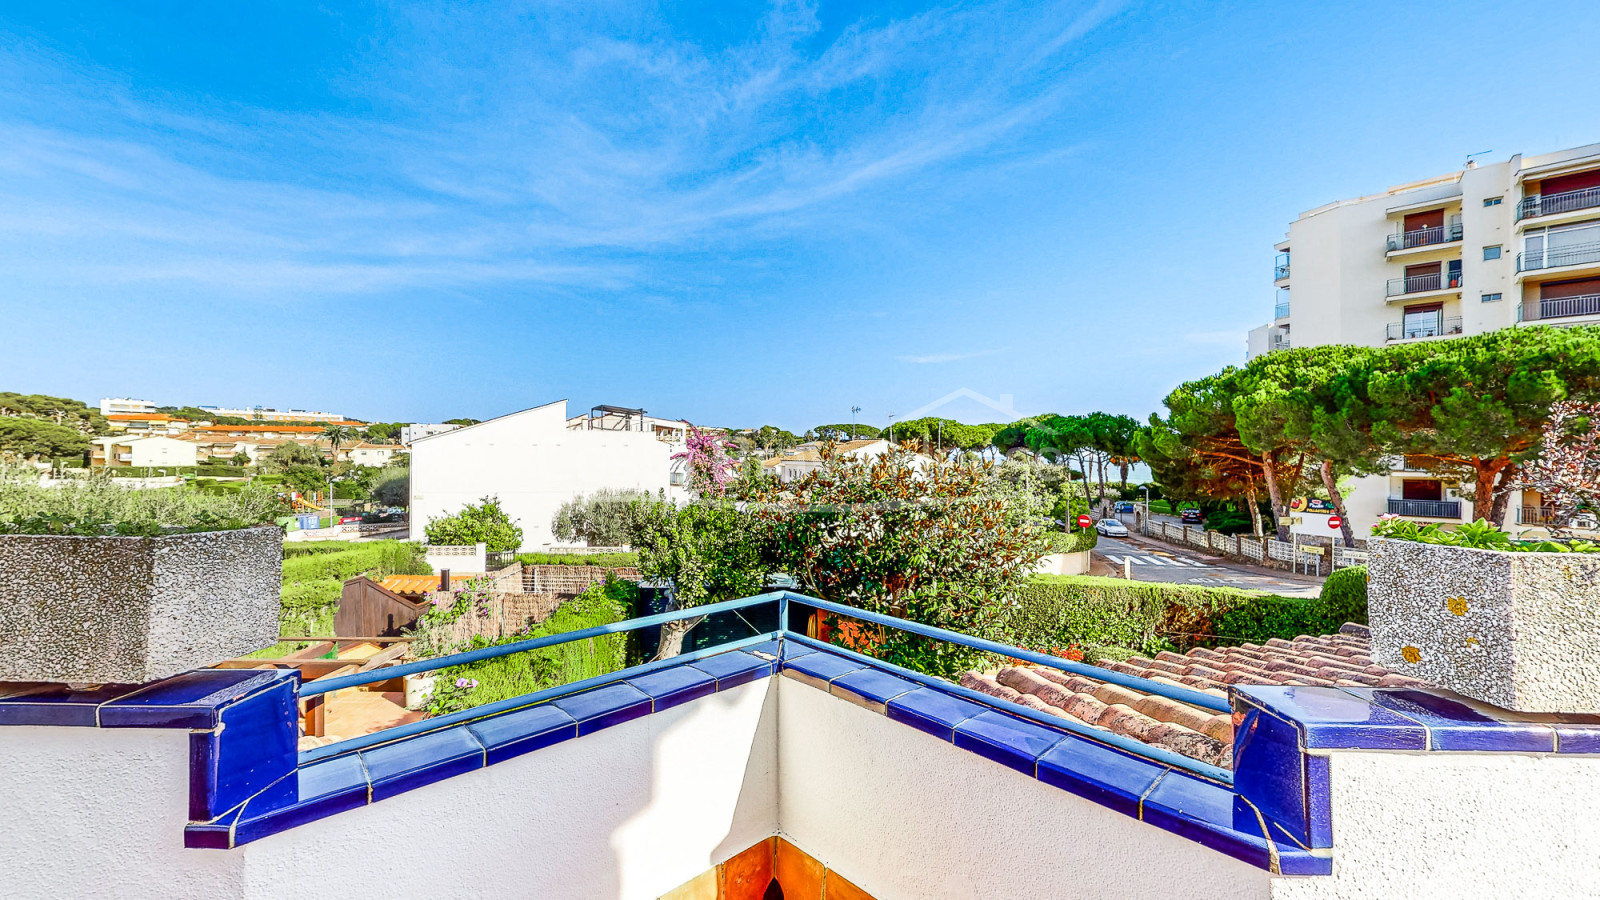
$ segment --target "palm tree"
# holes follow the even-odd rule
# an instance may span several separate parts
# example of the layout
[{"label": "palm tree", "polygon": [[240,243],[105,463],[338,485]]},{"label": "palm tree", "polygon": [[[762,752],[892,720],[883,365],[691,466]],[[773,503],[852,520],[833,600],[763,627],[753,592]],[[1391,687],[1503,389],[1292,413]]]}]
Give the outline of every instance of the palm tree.
[{"label": "palm tree", "polygon": [[349,426],[333,423],[324,426],[322,436],[328,440],[332,449],[332,462],[337,463],[338,459],[337,455],[338,449],[354,435],[353,429]]}]

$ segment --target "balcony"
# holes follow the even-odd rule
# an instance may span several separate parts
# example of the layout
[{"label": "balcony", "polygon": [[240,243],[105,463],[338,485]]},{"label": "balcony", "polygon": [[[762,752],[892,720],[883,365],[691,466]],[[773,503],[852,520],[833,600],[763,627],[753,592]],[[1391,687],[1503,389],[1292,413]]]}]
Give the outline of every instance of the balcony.
[{"label": "balcony", "polygon": [[1286,301],[1275,304],[1274,319],[1284,319],[1290,317],[1290,303]]},{"label": "balcony", "polygon": [[1388,514],[1409,517],[1444,519],[1459,519],[1461,515],[1461,503],[1457,500],[1412,500],[1396,498],[1388,498]]},{"label": "balcony", "polygon": [[1436,226],[1388,235],[1386,243],[1386,252],[1390,253],[1461,241],[1463,237],[1463,229],[1461,224],[1457,223],[1446,226]]},{"label": "balcony", "polygon": [[1600,315],[1600,294],[1586,294],[1569,297],[1532,300],[1525,301],[1518,312],[1520,321],[1532,321],[1581,316]]},{"label": "balcony", "polygon": [[1517,513],[1517,524],[1545,526],[1554,524],[1556,513],[1555,506],[1519,506]]},{"label": "balcony", "polygon": [[1458,271],[1448,273],[1434,273],[1401,277],[1387,280],[1386,296],[1391,297],[1401,296],[1447,290],[1459,290],[1462,283],[1462,276]]},{"label": "balcony", "polygon": [[1292,349],[1292,343],[1289,335],[1283,334],[1273,335],[1269,352],[1277,352]]},{"label": "balcony", "polygon": [[1600,208],[1600,187],[1596,187],[1545,195],[1536,195],[1524,198],[1519,205],[1517,217],[1519,221],[1523,219],[1593,208]]},{"label": "balcony", "polygon": [[1462,334],[1463,326],[1461,317],[1449,317],[1425,323],[1390,323],[1387,327],[1387,338],[1389,342]]},{"label": "balcony", "polygon": [[1590,242],[1519,253],[1517,260],[1517,271],[1521,272],[1589,264],[1600,263],[1600,242]]},{"label": "balcony", "polygon": [[1273,271],[1275,281],[1280,281],[1288,278],[1290,274],[1290,257],[1288,253],[1283,253],[1276,256]]}]

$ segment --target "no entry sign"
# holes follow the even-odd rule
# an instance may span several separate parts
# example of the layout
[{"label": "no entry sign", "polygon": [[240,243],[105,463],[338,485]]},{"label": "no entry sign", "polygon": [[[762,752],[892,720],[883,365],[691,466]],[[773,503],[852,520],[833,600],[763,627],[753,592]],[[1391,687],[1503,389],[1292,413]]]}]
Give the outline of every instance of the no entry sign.
[{"label": "no entry sign", "polygon": [[1086,514],[1082,514],[1075,519],[1079,528],[1087,528],[1091,526],[1092,520],[1090,516]]},{"label": "no entry sign", "polygon": [[1342,524],[1342,520],[1338,515],[1333,515],[1328,517],[1328,527],[1331,529],[1339,529]]}]

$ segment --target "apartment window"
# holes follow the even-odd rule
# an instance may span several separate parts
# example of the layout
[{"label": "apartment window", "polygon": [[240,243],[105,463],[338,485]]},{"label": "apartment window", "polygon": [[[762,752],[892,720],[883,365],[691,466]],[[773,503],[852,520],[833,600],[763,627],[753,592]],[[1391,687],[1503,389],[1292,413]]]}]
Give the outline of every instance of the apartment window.
[{"label": "apartment window", "polygon": [[1486,261],[1500,259],[1502,254],[1502,247],[1499,245],[1487,246],[1483,248],[1483,259]]},{"label": "apartment window", "polygon": [[1498,196],[1496,197],[1487,198],[1483,200],[1483,207],[1489,207],[1502,204],[1503,198]]},{"label": "apartment window", "polygon": [[1502,298],[1502,293],[1487,293],[1481,295],[1481,302],[1487,303],[1500,301]]}]

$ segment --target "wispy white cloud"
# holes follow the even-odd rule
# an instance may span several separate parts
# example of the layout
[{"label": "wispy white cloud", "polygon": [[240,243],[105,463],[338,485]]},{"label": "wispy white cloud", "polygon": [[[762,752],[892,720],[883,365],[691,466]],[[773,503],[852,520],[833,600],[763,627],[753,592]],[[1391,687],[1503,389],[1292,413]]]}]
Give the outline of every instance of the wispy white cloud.
[{"label": "wispy white cloud", "polygon": [[[865,226],[883,194],[930,175],[954,182],[975,168],[1017,165],[1016,138],[1054,116],[1073,95],[1068,49],[1117,10],[1117,3],[1069,3],[1045,9],[976,4],[851,24],[826,39],[812,4],[781,0],[741,39],[718,43],[666,25],[611,27],[600,10],[539,7],[523,10],[405,7],[389,33],[336,80],[357,102],[349,110],[300,112],[178,102],[128,88],[121,76],[22,43],[0,47],[0,73],[40,87],[23,102],[0,102],[0,265],[35,277],[103,284],[172,281],[204,284],[223,292],[323,295],[489,283],[562,285],[650,293],[672,286],[645,282],[644,267],[712,251],[731,257],[803,234],[847,235]],[[949,362],[974,354],[901,357],[913,363]],[[1054,143],[1030,151],[1044,156],[1064,152]]]},{"label": "wispy white cloud", "polygon": [[988,350],[982,351],[946,353],[940,354],[914,355],[898,355],[894,358],[900,362],[921,365],[946,363],[978,358],[990,355],[996,351]]}]

